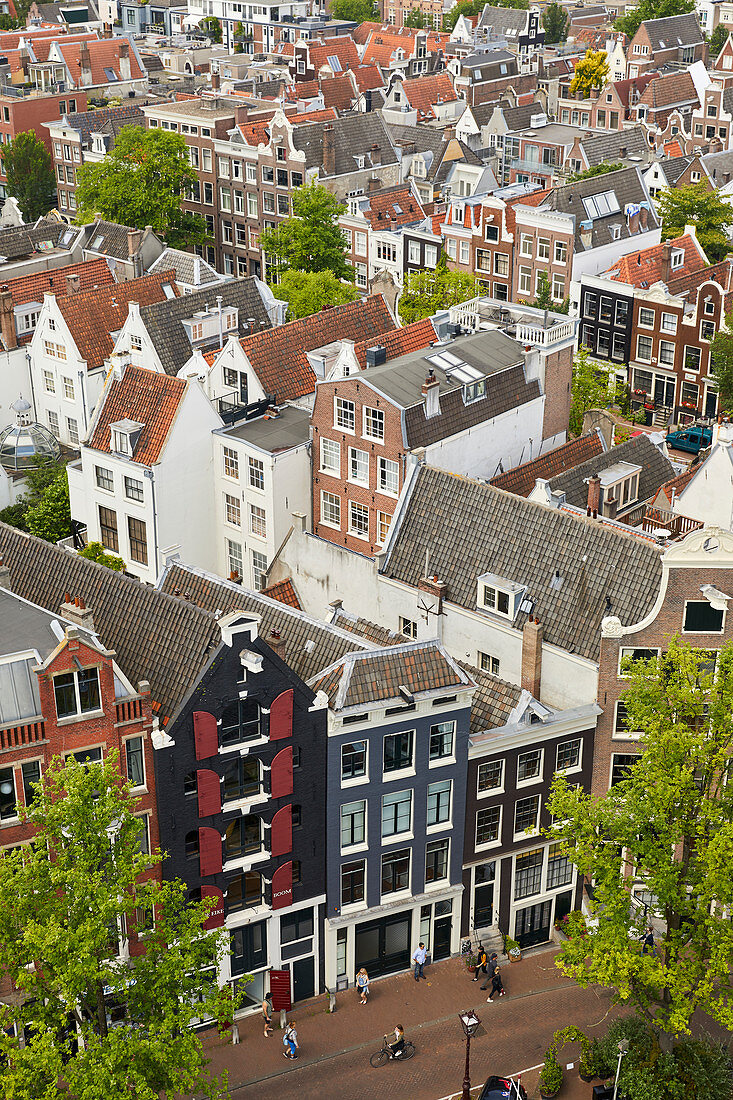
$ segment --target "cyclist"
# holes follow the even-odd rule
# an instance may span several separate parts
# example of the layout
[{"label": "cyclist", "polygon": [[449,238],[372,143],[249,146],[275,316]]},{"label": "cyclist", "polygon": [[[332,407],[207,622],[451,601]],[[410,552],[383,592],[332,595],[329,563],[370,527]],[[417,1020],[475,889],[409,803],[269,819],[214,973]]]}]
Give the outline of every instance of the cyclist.
[{"label": "cyclist", "polygon": [[401,1024],[395,1026],[394,1031],[395,1041],[388,1044],[392,1053],[392,1057],[396,1058],[401,1056],[405,1045],[404,1036],[404,1030]]}]

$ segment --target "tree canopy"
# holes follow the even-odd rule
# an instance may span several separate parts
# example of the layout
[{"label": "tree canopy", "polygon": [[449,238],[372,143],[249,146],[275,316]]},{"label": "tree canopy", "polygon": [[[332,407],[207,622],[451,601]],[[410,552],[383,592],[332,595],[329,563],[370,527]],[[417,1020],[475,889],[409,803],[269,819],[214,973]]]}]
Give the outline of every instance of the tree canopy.
[{"label": "tree canopy", "polygon": [[371,0],[332,0],[330,11],[334,18],[341,20],[352,21],[360,24],[369,21],[380,18],[378,6]]},{"label": "tree canopy", "polygon": [[341,282],[330,270],[310,273],[291,269],[284,273],[272,288],[277,297],[288,302],[288,321],[308,316],[326,307],[340,305],[357,299],[360,295],[352,284]]},{"label": "tree canopy", "polygon": [[83,549],[78,552],[78,556],[85,559],[97,562],[114,571],[124,572],[126,568],[126,564],[122,558],[116,555],[108,553],[100,542],[92,541]]},{"label": "tree canopy", "polygon": [[346,261],[346,240],[337,220],[346,210],[346,206],[322,185],[312,182],[295,189],[292,194],[293,216],[271,229],[264,230],[259,238],[269,268],[274,270],[276,277],[291,268],[310,273],[330,270],[338,279],[354,279],[353,269]]},{"label": "tree canopy", "polygon": [[633,38],[642,22],[688,13],[695,10],[695,0],[640,0],[636,7],[626,9],[626,13],[616,18],[613,28],[624,33],[630,38]]},{"label": "tree canopy", "polygon": [[17,200],[26,222],[34,222],[54,206],[56,201],[56,190],[52,159],[44,143],[38,139],[34,130],[29,130],[18,134],[9,144],[4,146],[2,154],[7,180],[7,192]]},{"label": "tree canopy", "polygon": [[608,401],[608,382],[596,365],[589,357],[590,351],[587,346],[581,344],[573,362],[571,389],[571,405],[569,423],[570,431],[578,437],[582,432],[585,413],[591,409],[605,406]]},{"label": "tree canopy", "polygon": [[674,239],[682,235],[687,225],[695,225],[697,238],[711,263],[717,263],[733,250],[733,243],[726,232],[733,224],[733,206],[726,198],[721,197],[717,189],[708,190],[705,181],[692,185],[663,190],[655,200],[657,211],[662,219],[662,240]]},{"label": "tree canopy", "polygon": [[[0,859],[0,973],[12,980],[22,996],[0,1006],[1,1100],[51,1100],[59,1095],[58,1080],[64,1080],[63,1094],[75,1099],[119,1096],[149,1100],[202,1090],[207,1097],[225,1097],[224,1082],[210,1079],[200,1041],[192,1025],[198,1016],[222,1017],[233,1012],[234,1001],[221,993],[210,979],[221,944],[221,931],[203,931],[211,902],[187,902],[183,882],[161,882],[150,872],[161,860],[160,852],[147,853],[136,805],[120,775],[113,752],[102,763],[53,760],[36,787],[30,807],[18,806],[21,819],[36,830],[32,844],[5,851]],[[127,943],[143,939],[146,952],[128,957]]]},{"label": "tree canopy", "polygon": [[570,85],[570,94],[581,92],[586,99],[592,92],[601,88],[605,82],[609,69],[606,50],[598,50],[588,49],[585,55],[575,63],[573,78]]},{"label": "tree canopy", "polygon": [[16,503],[0,511],[0,520],[49,542],[56,542],[71,535],[71,519],[68,480],[65,467],[49,462],[39,467],[26,471],[25,476],[28,488]]},{"label": "tree canopy", "polygon": [[545,41],[547,45],[566,41],[567,36],[568,24],[568,15],[561,5],[554,0],[546,6],[542,17],[542,21],[545,32]]},{"label": "tree canopy", "polygon": [[579,172],[568,175],[568,182],[576,182],[585,179],[591,178],[619,170],[623,168],[623,164],[619,162],[614,163],[604,162]]},{"label": "tree canopy", "polygon": [[[661,656],[628,663],[622,668],[630,683],[623,697],[627,729],[640,732],[640,756],[602,798],[588,795],[559,775],[554,784],[548,810],[562,825],[562,848],[582,874],[594,880],[592,911],[598,919],[563,944],[557,965],[582,986],[595,982],[615,989],[617,1001],[631,1005],[656,1034],[663,1049],[670,1049],[670,1036],[689,1036],[692,1014],[699,1008],[728,1030],[733,1027],[733,926],[728,917],[733,901],[733,785],[728,783],[733,749],[733,644],[729,641],[716,653],[692,648],[673,638]],[[642,889],[665,928],[657,932],[660,950],[643,954],[639,940],[650,917],[633,894],[635,884]]]},{"label": "tree canopy", "polygon": [[80,221],[89,220],[97,211],[109,220],[141,229],[148,225],[164,237],[170,246],[183,248],[207,240],[206,224],[201,217],[181,209],[181,200],[197,181],[196,173],[189,163],[186,144],[182,135],[159,129],[146,130],[138,126],[126,126],[120,132],[110,153],[101,162],[83,164],[77,170],[78,179],[77,196]]},{"label": "tree canopy", "polygon": [[428,317],[438,311],[471,299],[480,292],[479,283],[472,274],[447,269],[445,258],[443,255],[435,270],[422,270],[411,273],[405,281],[404,289],[398,300],[399,313],[403,324],[408,324]]},{"label": "tree canopy", "polygon": [[715,29],[709,39],[709,54],[711,59],[717,58],[724,46],[729,36],[729,28],[721,23]]}]

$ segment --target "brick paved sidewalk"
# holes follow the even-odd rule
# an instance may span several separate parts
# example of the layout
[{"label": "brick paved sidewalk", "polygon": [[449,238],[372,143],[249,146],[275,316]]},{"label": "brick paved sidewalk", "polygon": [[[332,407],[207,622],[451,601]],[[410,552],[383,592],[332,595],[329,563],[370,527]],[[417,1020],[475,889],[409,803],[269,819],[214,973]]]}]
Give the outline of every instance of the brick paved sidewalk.
[{"label": "brick paved sidewalk", "polygon": [[[460,1088],[463,1075],[463,1043],[457,1012],[474,1007],[484,1024],[472,1043],[474,1080],[481,1083],[491,1072],[512,1073],[539,1064],[554,1029],[572,1022],[598,1035],[606,1031],[610,996],[594,989],[580,990],[554,967],[555,948],[533,951],[518,963],[501,967],[508,996],[490,1004],[459,958],[437,963],[426,970],[428,980],[416,984],[410,972],[372,982],[370,1003],[362,1009],[354,989],[337,995],[337,1011],[329,1015],[327,996],[298,1007],[290,1015],[297,1028],[302,1053],[294,1064],[282,1059],[281,1031],[265,1040],[259,1016],[240,1020],[240,1045],[224,1044],[211,1032],[203,1040],[214,1074],[228,1069],[230,1090],[237,1100],[251,1093],[261,1100],[349,1095],[349,1100],[365,1100],[393,1093],[395,1100],[437,1100]],[[419,1050],[409,1063],[387,1065],[383,1070],[371,1070],[367,1057],[381,1045],[381,1036],[399,1021]],[[582,1086],[584,1092],[563,1092],[568,1100],[590,1097],[590,1086]],[[536,1073],[526,1082],[534,1089]]]}]

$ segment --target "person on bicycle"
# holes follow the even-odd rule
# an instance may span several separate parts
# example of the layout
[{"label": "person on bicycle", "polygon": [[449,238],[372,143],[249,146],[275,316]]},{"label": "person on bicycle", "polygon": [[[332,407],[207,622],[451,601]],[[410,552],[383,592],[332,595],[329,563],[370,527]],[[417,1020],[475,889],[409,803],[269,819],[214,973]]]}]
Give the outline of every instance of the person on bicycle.
[{"label": "person on bicycle", "polygon": [[395,1041],[388,1044],[392,1053],[392,1057],[396,1058],[401,1056],[405,1045],[404,1036],[404,1028],[399,1024],[395,1026],[394,1031]]}]

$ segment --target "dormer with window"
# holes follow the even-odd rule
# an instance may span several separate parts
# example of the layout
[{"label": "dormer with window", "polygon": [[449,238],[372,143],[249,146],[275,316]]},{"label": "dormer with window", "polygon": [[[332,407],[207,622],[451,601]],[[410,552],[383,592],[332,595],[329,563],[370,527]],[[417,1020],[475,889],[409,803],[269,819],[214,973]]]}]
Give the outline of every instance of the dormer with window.
[{"label": "dormer with window", "polygon": [[638,502],[639,493],[639,478],[642,467],[625,461],[620,461],[599,473],[601,485],[600,508],[601,514],[612,519]]},{"label": "dormer with window", "polygon": [[685,253],[684,249],[673,249],[671,255],[671,265],[672,269],[677,269],[683,266],[685,258]]},{"label": "dormer with window", "polygon": [[133,458],[141,433],[146,425],[126,418],[110,424],[110,448],[112,452]]},{"label": "dormer with window", "polygon": [[527,591],[526,585],[521,585],[491,573],[485,573],[477,578],[477,606],[479,610],[492,613],[511,622],[515,620]]},{"label": "dormer with window", "polygon": [[221,311],[216,307],[198,311],[190,318],[184,319],[183,324],[191,344],[195,345],[225,338],[229,334],[238,332],[238,311],[236,307],[222,307]]}]

